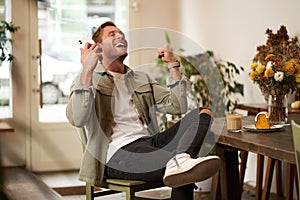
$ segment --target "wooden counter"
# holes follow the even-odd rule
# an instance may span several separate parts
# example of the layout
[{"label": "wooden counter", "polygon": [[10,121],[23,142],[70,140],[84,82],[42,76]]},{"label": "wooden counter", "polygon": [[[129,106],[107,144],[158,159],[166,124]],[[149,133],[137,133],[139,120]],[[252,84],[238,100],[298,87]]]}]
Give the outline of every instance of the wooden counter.
[{"label": "wooden counter", "polygon": [[14,130],[14,129],[8,122],[4,121],[0,121],[0,132],[13,132]]}]

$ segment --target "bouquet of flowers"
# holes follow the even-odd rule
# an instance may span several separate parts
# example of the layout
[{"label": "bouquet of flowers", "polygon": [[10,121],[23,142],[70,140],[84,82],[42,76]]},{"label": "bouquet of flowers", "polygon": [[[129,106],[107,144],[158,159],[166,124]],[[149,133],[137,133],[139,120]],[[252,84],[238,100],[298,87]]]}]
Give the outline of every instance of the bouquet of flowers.
[{"label": "bouquet of flowers", "polygon": [[257,47],[258,52],[254,58],[253,63],[250,67],[250,78],[253,82],[259,86],[261,90],[264,95],[283,95],[294,91],[297,87],[300,82],[300,49],[299,42],[297,37],[290,39],[285,26],[281,26],[281,27],[276,34],[273,34],[271,30],[267,29],[266,33],[268,37],[266,45],[262,45]]},{"label": "bouquet of flowers", "polygon": [[296,89],[300,82],[300,50],[299,41],[297,37],[290,38],[288,34],[285,26],[281,26],[279,30],[274,34],[271,29],[267,29],[266,33],[268,37],[266,44],[257,47],[258,52],[253,59],[253,62],[250,67],[250,71],[249,75],[251,80],[258,85],[262,92],[266,100],[270,102],[269,97],[276,97],[273,103],[278,104],[274,106],[275,114],[272,109],[271,111],[269,105],[269,114],[272,121],[272,117],[275,121],[282,121],[284,117],[286,119],[286,114],[281,116],[279,111],[275,109],[275,107],[284,107],[278,102],[281,102],[285,95],[291,92],[293,93]]},{"label": "bouquet of flowers", "polygon": [[300,82],[300,64],[298,59],[293,58],[289,60],[285,61],[282,60],[277,56],[273,54],[269,54],[265,57],[266,65],[262,64],[254,63],[250,66],[251,71],[250,74],[250,79],[255,83],[259,85],[261,90],[263,94],[270,95],[284,95],[290,92],[295,90]]}]

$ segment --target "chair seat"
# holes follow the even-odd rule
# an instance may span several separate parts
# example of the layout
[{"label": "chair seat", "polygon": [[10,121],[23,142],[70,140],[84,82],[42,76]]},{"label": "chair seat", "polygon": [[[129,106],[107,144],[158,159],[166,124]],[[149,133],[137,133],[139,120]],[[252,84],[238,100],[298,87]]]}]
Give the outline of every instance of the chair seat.
[{"label": "chair seat", "polygon": [[106,179],[105,182],[109,184],[112,184],[124,186],[128,186],[143,185],[150,184],[148,183],[143,181],[135,180],[131,180],[115,179]]},{"label": "chair seat", "polygon": [[127,200],[140,199],[146,200],[147,199],[154,199],[152,198],[135,197],[135,192],[137,192],[155,188],[161,187],[165,186],[161,182],[155,183],[156,182],[152,183],[138,180],[132,180],[114,179],[107,179],[104,181],[107,186],[105,187],[114,191],[118,191],[125,192],[126,194],[126,198]]}]

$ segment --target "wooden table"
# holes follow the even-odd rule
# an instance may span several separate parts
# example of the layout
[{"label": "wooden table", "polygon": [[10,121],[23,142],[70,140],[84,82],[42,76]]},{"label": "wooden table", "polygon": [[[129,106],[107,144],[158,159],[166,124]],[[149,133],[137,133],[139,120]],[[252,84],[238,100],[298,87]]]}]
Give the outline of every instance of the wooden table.
[{"label": "wooden table", "polygon": [[[235,108],[244,110],[248,111],[248,115],[255,115],[259,112],[263,111],[267,111],[268,109],[268,107],[266,103],[250,103],[246,104],[239,104],[235,105]],[[289,105],[288,112],[291,114],[296,114],[294,113],[300,114],[300,109],[292,109]]]},{"label": "wooden table", "polygon": [[[262,156],[266,156],[275,160],[286,162],[288,166],[288,175],[287,180],[291,185],[291,180],[294,176],[295,158],[293,142],[292,138],[291,125],[275,132],[269,133],[256,133],[245,131],[244,130],[240,133],[228,133],[225,124],[216,146],[216,151],[222,160],[222,165],[218,176],[219,182],[213,181],[219,185],[212,185],[217,188],[212,193],[213,199],[225,199],[232,200],[241,199],[241,195],[239,173],[238,150],[252,152]],[[253,124],[254,120],[254,116],[248,116],[243,118],[243,125]],[[292,119],[299,123],[300,123],[300,114],[289,114],[288,124]],[[287,189],[290,191],[286,191],[286,199],[292,199],[293,187]]]}]

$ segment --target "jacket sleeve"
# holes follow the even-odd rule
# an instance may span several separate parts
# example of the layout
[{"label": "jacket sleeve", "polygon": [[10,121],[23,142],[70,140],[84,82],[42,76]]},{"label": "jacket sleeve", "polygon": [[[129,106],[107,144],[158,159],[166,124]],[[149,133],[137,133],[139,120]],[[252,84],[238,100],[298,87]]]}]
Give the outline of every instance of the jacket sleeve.
[{"label": "jacket sleeve", "polygon": [[93,104],[94,106],[94,96],[93,85],[89,88],[84,88],[80,80],[80,76],[77,76],[73,82],[71,86],[71,91],[69,99],[66,110],[66,115],[69,122],[74,126],[79,127],[79,128],[84,126],[91,115],[92,109]]},{"label": "jacket sleeve", "polygon": [[181,80],[174,80],[170,78],[167,87],[169,88],[166,88],[156,83],[153,83],[153,85],[154,97],[157,105],[157,109],[161,112],[165,112],[169,114],[182,114],[186,112],[187,112],[187,106],[186,85],[186,81],[183,77]]}]

